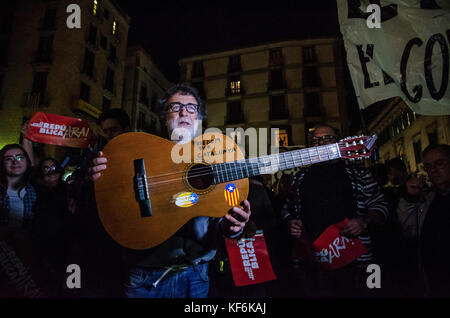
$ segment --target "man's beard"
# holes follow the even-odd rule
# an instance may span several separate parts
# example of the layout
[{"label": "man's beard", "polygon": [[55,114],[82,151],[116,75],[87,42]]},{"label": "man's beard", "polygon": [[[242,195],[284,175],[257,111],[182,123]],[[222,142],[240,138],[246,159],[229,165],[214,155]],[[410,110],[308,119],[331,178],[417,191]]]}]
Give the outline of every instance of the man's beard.
[{"label": "man's beard", "polygon": [[[197,131],[200,120],[193,120],[193,122],[187,127],[179,127],[178,122],[176,121],[180,121],[180,119],[176,120],[177,119],[172,119],[168,121],[168,129],[170,137],[170,138],[173,142],[180,143],[186,143],[193,139],[194,138]],[[188,121],[187,119],[183,119],[184,121]]]}]

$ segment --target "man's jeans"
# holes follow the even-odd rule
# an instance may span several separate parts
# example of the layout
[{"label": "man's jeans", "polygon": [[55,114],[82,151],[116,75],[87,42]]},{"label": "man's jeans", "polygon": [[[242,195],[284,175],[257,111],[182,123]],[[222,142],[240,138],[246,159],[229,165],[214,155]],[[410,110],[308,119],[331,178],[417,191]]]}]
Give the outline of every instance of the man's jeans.
[{"label": "man's jeans", "polygon": [[[209,290],[208,263],[194,265],[180,270],[171,270],[165,275],[166,270],[155,269],[140,267],[135,267],[130,271],[128,281],[125,285],[125,292],[127,297],[132,298],[206,298]],[[156,286],[153,285],[157,282]]]}]

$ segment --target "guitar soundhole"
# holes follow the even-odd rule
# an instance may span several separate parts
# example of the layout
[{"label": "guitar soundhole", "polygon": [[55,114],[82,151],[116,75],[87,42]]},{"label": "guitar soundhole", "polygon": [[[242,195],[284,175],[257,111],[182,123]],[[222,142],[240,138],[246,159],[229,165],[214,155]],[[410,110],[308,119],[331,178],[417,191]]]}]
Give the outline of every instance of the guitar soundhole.
[{"label": "guitar soundhole", "polygon": [[202,190],[206,189],[212,185],[214,181],[214,176],[211,167],[203,164],[194,164],[188,172],[187,175],[188,182],[191,187],[195,189]]}]

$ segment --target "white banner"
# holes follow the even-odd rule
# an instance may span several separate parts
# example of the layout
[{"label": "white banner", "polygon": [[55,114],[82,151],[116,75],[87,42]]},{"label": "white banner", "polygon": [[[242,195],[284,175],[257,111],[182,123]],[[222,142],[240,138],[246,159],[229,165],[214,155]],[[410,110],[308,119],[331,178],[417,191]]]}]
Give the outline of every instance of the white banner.
[{"label": "white banner", "polygon": [[347,53],[347,61],[360,108],[365,108],[378,101],[393,97],[400,96],[414,112],[424,115],[445,115],[450,114],[450,96],[449,79],[450,49],[450,0],[337,0],[340,27]]}]

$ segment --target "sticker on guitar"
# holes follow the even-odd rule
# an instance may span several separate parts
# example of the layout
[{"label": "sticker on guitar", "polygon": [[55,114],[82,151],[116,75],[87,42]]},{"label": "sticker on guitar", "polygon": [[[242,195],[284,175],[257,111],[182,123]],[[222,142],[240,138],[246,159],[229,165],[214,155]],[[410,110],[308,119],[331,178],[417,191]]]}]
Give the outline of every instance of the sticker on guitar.
[{"label": "sticker on guitar", "polygon": [[175,203],[178,207],[183,207],[183,208],[192,206],[198,202],[198,197],[196,193],[190,192],[185,192],[181,193],[176,196]]}]

